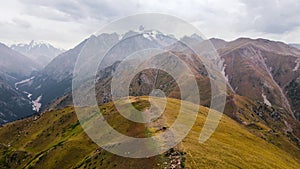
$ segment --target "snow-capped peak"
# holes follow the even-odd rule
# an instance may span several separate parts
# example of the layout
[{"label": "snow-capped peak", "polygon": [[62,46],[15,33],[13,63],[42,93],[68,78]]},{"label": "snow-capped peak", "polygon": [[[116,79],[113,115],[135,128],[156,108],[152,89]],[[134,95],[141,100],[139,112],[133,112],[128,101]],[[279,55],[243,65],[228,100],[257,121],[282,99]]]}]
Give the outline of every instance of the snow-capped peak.
[{"label": "snow-capped peak", "polygon": [[39,41],[31,40],[28,44],[24,43],[19,43],[11,46],[12,49],[22,48],[26,48],[26,50],[30,50],[36,48],[45,47],[49,49],[50,48],[55,48],[52,45],[44,41],[40,40]]},{"label": "snow-capped peak", "polygon": [[143,37],[144,37],[152,41],[153,40],[157,40],[157,38],[160,38],[162,36],[166,36],[166,35],[156,30],[146,30],[142,32]]},{"label": "snow-capped peak", "polygon": [[36,41],[32,40],[29,44],[31,48],[38,47],[42,47],[40,46],[44,45],[48,48],[52,47],[51,46],[50,44],[44,41]]}]

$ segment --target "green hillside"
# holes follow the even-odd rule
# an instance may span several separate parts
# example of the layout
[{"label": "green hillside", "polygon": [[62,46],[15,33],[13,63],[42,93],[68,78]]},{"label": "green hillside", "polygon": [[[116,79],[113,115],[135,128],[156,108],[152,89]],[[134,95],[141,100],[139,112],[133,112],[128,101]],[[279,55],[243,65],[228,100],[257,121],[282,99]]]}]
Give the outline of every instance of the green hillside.
[{"label": "green hillside", "polygon": [[[224,115],[217,129],[211,138],[203,144],[198,143],[198,139],[208,111],[206,107],[201,107],[198,114],[197,121],[187,137],[177,146],[165,153],[154,157],[142,159],[133,159],[121,157],[110,153],[100,148],[94,143],[89,138],[83,131],[78,121],[73,107],[67,107],[65,108],[44,113],[39,117],[32,117],[11,123],[7,124],[0,128],[0,168],[110,168],[184,168],[288,168],[300,168],[300,151],[297,156],[293,156],[274,145],[273,145],[249,132],[246,128],[228,117]],[[101,111],[109,123],[120,132],[135,137],[147,137],[162,132],[161,127],[169,127],[176,118],[180,100],[168,99],[167,107],[160,119],[156,121],[157,125],[134,123],[124,118],[117,112],[112,103],[107,103],[100,107]],[[147,97],[136,97],[131,100],[133,105],[138,109],[143,110],[149,107]]]}]

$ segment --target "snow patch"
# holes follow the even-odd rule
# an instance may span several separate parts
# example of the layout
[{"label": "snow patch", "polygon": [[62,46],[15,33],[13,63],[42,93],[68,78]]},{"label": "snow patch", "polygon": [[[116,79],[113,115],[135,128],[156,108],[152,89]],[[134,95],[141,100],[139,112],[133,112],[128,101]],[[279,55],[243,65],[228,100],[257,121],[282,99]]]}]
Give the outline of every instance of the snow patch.
[{"label": "snow patch", "polygon": [[218,58],[217,63],[219,70],[221,70],[221,73],[225,79],[225,80],[227,84],[233,92],[237,90],[233,90],[233,89],[230,83],[229,82],[228,74],[227,76],[225,71],[226,69],[227,64],[226,66],[225,61],[222,57],[221,59],[219,59]]},{"label": "snow patch", "polygon": [[297,58],[295,62],[296,64],[296,65],[294,69],[293,70],[293,71],[297,71],[299,69],[300,65],[300,58],[298,58],[298,60]]},{"label": "snow patch", "polygon": [[143,37],[151,41],[153,40],[150,38],[149,34],[143,34]]},{"label": "snow patch", "polygon": [[15,82],[15,87],[18,91],[17,85],[18,85],[22,84],[27,83],[35,78],[35,76],[34,75],[33,77],[20,81],[16,83]]},{"label": "snow patch", "polygon": [[267,99],[266,95],[262,92],[262,96],[265,104],[271,107],[272,105],[268,99]]},{"label": "snow patch", "polygon": [[32,94],[25,91],[22,93],[27,94],[27,96],[31,101],[31,98]]},{"label": "snow patch", "polygon": [[149,39],[150,41],[157,40],[157,36],[158,38],[159,34],[161,34],[161,33],[155,30],[150,30],[152,31],[147,31],[143,33],[143,37]]},{"label": "snow patch", "polygon": [[[34,100],[32,98],[32,94],[25,91],[22,92],[27,95],[27,97],[31,102],[32,106],[32,110],[37,111],[35,112],[39,112],[40,109],[42,105],[40,102],[42,98],[42,95],[41,95]],[[34,79],[35,78],[33,75],[33,77],[23,80],[19,82],[15,83],[15,86],[16,90],[19,90],[17,86],[20,84],[26,83],[29,82],[29,81]]]},{"label": "snow patch", "polygon": [[222,66],[222,71],[221,72],[225,79],[227,83],[228,84],[229,84],[229,80],[227,79],[229,79],[227,74],[226,76],[225,70],[227,65],[225,63],[223,67]]},{"label": "snow patch", "polygon": [[44,45],[45,46],[48,48],[52,47],[51,46],[50,44],[44,41],[40,40],[38,41],[31,41],[30,46],[29,48],[32,49],[30,48],[40,47]]},{"label": "snow patch", "polygon": [[123,39],[124,35],[125,34],[121,34],[120,36],[119,34],[119,41]]},{"label": "snow patch", "polygon": [[150,36],[154,39],[157,39],[157,34],[158,36],[159,32],[154,30],[150,32]]},{"label": "snow patch", "polygon": [[40,102],[42,98],[42,94],[41,96],[39,96],[36,100],[32,101],[32,105],[33,103],[32,107],[34,111],[39,112],[40,109],[42,104]]},{"label": "snow patch", "polygon": [[225,63],[222,68],[221,73],[225,78],[228,83],[228,76],[226,76],[225,70],[227,65]]}]

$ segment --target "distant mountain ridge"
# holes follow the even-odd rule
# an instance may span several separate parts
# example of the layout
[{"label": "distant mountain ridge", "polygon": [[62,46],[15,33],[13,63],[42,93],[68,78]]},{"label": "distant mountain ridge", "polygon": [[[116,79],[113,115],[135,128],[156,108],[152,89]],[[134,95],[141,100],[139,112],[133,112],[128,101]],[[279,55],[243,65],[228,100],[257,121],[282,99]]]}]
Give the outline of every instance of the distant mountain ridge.
[{"label": "distant mountain ridge", "polygon": [[11,45],[11,48],[27,56],[43,67],[47,65],[50,61],[58,55],[65,51],[64,49],[59,49],[48,43],[43,41],[35,41],[33,40],[27,44],[22,43],[16,44]]},{"label": "distant mountain ridge", "polygon": [[290,45],[299,49],[300,49],[300,44],[288,44]]}]

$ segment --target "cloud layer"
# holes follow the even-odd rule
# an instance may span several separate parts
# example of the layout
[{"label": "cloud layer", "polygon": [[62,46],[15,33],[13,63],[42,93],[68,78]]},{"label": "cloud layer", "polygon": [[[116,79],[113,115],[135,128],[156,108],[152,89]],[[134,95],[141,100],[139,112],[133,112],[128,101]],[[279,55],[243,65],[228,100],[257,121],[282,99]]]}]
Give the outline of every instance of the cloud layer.
[{"label": "cloud layer", "polygon": [[243,36],[256,38],[257,37],[266,38],[288,42],[296,42],[300,43],[299,34],[300,36],[300,3],[296,0],[267,0],[263,1],[255,0],[203,0],[199,1],[195,0],[187,0],[183,1],[175,0],[154,0],[150,1],[134,0],[122,1],[124,0],[96,0],[92,1],[82,0],[53,0],[49,1],[23,0],[12,0],[0,6],[2,14],[0,17],[0,41],[6,43],[26,42],[33,39],[38,40],[46,40],[60,47],[67,48],[72,47],[91,34],[97,31],[104,25],[116,19],[133,14],[145,12],[158,12],[173,15],[189,21],[200,29],[206,37],[218,37],[227,40],[231,40]]}]

